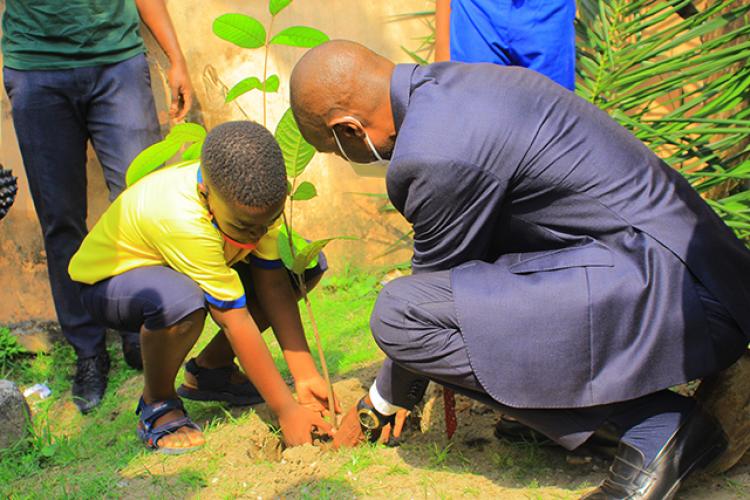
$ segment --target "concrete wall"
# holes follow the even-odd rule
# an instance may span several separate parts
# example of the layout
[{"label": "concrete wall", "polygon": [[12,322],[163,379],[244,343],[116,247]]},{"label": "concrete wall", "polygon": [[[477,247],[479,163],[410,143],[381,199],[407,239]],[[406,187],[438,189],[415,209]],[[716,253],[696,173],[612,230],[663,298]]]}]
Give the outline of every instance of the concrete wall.
[{"label": "concrete wall", "polygon": [[[375,266],[406,260],[410,254],[406,251],[383,258],[375,258],[408,227],[397,216],[380,214],[381,201],[352,193],[384,193],[383,180],[357,178],[344,161],[330,155],[316,155],[302,179],[312,181],[318,188],[319,198],[296,205],[295,224],[306,237],[315,238],[336,235],[359,236],[359,241],[334,242],[327,251],[334,271],[349,264]],[[238,2],[234,0],[170,0],[168,6],[186,57],[197,98],[197,106],[188,118],[210,127],[227,120],[244,118],[238,104],[253,120],[262,121],[262,95],[256,91],[239,98],[236,104],[223,104],[222,84],[230,87],[246,76],[262,76],[264,49],[248,50],[238,48],[215,37],[210,26],[217,16],[230,12],[241,12],[257,18],[267,26],[270,17],[265,0]],[[46,273],[46,261],[39,226],[30,196],[12,124],[10,105],[3,91],[0,103],[0,162],[19,176],[20,194],[9,215],[0,222],[0,324],[55,319]],[[415,38],[426,34],[427,27],[419,20],[393,20],[394,15],[433,8],[431,0],[393,0],[374,2],[362,0],[297,0],[277,17],[272,32],[291,26],[303,24],[320,29],[331,37],[356,40],[397,62],[410,62],[400,46],[415,47]],[[268,55],[269,74],[276,73],[282,78],[279,94],[269,94],[267,124],[272,131],[288,105],[288,78],[292,68],[305,49],[274,46]],[[107,205],[107,195],[99,165],[89,150],[89,225],[93,224]],[[155,50],[153,40],[146,36],[152,64],[152,80],[163,129],[168,130],[162,65],[164,57]],[[0,10],[4,10],[4,0],[0,0]]]}]

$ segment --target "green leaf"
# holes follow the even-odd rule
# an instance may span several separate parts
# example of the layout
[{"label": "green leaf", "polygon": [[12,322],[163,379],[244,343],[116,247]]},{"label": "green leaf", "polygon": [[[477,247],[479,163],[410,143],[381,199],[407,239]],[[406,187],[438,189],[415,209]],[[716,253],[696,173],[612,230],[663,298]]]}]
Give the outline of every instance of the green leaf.
[{"label": "green leaf", "polygon": [[126,175],[126,185],[130,186],[159,167],[177,153],[182,145],[181,142],[169,140],[165,139],[150,146],[137,155],[128,168]]},{"label": "green leaf", "polygon": [[315,154],[315,150],[310,144],[305,141],[300,132],[290,108],[285,112],[276,128],[275,137],[280,146],[284,157],[287,175],[288,177],[295,178],[303,172]]},{"label": "green leaf", "polygon": [[204,141],[200,141],[194,143],[183,152],[182,156],[182,160],[196,160],[200,158],[201,149]]},{"label": "green leaf", "polygon": [[262,88],[261,81],[256,77],[250,77],[240,81],[236,84],[228,91],[225,99],[225,103],[228,103],[247,92],[254,89],[258,89]]},{"label": "green leaf", "polygon": [[230,13],[222,15],[215,19],[213,23],[213,31],[218,37],[235,44],[240,47],[251,49],[261,47],[265,45],[266,37],[266,31],[262,24],[256,19],[246,15]]},{"label": "green leaf", "polygon": [[327,239],[318,240],[311,242],[302,248],[295,256],[293,263],[291,267],[291,271],[296,274],[303,274],[310,264],[317,258],[319,253],[325,246],[336,238],[325,238]]},{"label": "green leaf", "polygon": [[176,141],[181,143],[190,142],[199,142],[204,140],[207,133],[204,127],[198,124],[192,123],[183,123],[174,126],[170,131],[165,139],[165,140]]},{"label": "green leaf", "polygon": [[318,195],[315,186],[311,183],[307,181],[303,181],[297,188],[294,193],[291,197],[292,200],[299,201],[303,201],[311,199]]},{"label": "green leaf", "polygon": [[[278,238],[278,246],[280,257],[286,268],[291,270],[294,262],[291,249],[289,244],[289,240],[286,226],[282,224]],[[292,238],[295,251],[294,252],[295,257],[299,253],[299,249],[301,249],[307,245],[308,241],[296,232],[297,231],[292,230]],[[307,266],[311,268],[317,265],[317,257]]]},{"label": "green leaf", "polygon": [[307,26],[293,26],[283,30],[272,37],[269,43],[290,46],[311,48],[321,44],[329,40],[329,37],[321,31]]},{"label": "green leaf", "polygon": [[242,80],[235,85],[228,91],[225,99],[225,103],[229,103],[238,97],[252,90],[256,89],[267,92],[277,92],[280,84],[279,77],[276,75],[271,75],[266,80],[265,85],[256,77],[250,77]]},{"label": "green leaf", "polygon": [[280,82],[278,75],[269,75],[265,82],[264,88],[262,90],[273,93],[278,91]]},{"label": "green leaf", "polygon": [[276,15],[291,3],[291,0],[269,0],[269,11],[272,16]]}]

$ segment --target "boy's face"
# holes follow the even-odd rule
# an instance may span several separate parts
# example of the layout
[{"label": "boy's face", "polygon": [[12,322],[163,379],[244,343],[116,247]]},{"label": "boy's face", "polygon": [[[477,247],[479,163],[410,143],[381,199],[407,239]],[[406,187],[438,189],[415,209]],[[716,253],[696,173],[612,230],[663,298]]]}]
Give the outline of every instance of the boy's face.
[{"label": "boy's face", "polygon": [[278,204],[263,208],[246,206],[235,202],[228,201],[217,195],[215,190],[210,190],[206,196],[208,204],[220,231],[233,240],[243,244],[255,244],[268,232],[268,228],[281,216],[286,202],[283,198]]}]

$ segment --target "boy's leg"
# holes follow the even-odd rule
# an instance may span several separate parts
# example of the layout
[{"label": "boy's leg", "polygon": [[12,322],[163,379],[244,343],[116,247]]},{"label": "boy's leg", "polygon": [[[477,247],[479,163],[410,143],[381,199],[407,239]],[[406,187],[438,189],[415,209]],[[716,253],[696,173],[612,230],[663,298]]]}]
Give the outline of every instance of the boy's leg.
[{"label": "boy's leg", "polygon": [[[150,329],[145,326],[141,329],[141,347],[143,359],[144,383],[143,399],[146,404],[153,404],[162,401],[178,399],[174,386],[177,372],[202,331],[206,314],[204,308],[193,312],[176,323],[164,328]],[[158,443],[159,447],[176,448],[192,448],[206,442],[200,430],[185,426],[160,439]],[[154,421],[154,428],[185,416],[181,410],[171,410]]]},{"label": "boy's leg", "polygon": [[[144,365],[144,383],[143,400],[147,405],[177,399],[174,386],[177,371],[202,331],[206,311],[203,291],[190,278],[167,267],[150,266],[132,270],[90,286],[82,286],[81,297],[83,304],[96,320],[110,328],[127,331],[140,330]],[[157,446],[161,448],[192,448],[203,443],[202,433],[188,424],[157,440]],[[186,416],[182,410],[175,409],[158,416],[152,424],[155,428]]]},{"label": "boy's leg", "polygon": [[[218,368],[233,363],[234,353],[223,331],[219,330],[215,336],[196,358],[198,365],[205,368]],[[242,263],[235,266],[243,282],[247,295],[248,310],[262,333],[269,328],[270,324],[257,300],[251,292],[253,286],[249,270],[250,264]],[[308,292],[315,288],[320,281],[327,268],[325,257],[321,253],[318,266],[305,272],[305,282]],[[233,383],[238,383],[247,379],[240,372],[233,377]],[[302,295],[297,285],[292,281],[297,300],[301,299]],[[293,279],[290,273],[290,281]]]},{"label": "boy's leg", "polygon": [[[93,147],[102,166],[105,178],[110,194],[110,201],[114,200],[125,187],[125,177],[127,169],[134,158],[144,149],[161,139],[160,129],[150,84],[149,68],[144,55],[140,54],[134,57],[115,64],[102,66],[97,68],[93,97],[89,103],[86,120]],[[125,360],[131,367],[139,369],[142,365],[139,344],[139,332],[121,332]]]},{"label": "boy's leg", "polygon": [[[185,382],[178,390],[178,394],[188,399],[222,401],[238,405],[250,405],[260,403],[263,399],[244,373],[242,373],[233,361],[235,356],[230,344],[223,331],[219,330],[215,336],[197,357],[188,362],[184,373]],[[247,308],[261,332],[267,330],[270,324],[265,313],[252,292],[253,286],[249,264],[243,263],[234,266],[243,282],[247,297]],[[317,267],[306,271],[304,277],[307,290],[312,290],[319,282],[327,268],[325,256],[321,252]],[[290,278],[297,300],[302,297],[293,277],[290,273]]]}]

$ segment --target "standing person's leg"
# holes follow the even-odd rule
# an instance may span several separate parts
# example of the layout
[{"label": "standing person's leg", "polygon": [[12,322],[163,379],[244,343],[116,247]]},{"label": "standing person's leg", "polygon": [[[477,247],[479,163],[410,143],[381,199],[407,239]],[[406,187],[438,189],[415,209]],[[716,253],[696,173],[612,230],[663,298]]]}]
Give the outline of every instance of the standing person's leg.
[{"label": "standing person's leg", "polygon": [[541,1],[514,4],[507,20],[510,40],[508,50],[512,65],[525,67],[537,71],[570,90],[575,91],[575,62],[576,58],[574,21],[576,13],[575,0],[545,0]]},{"label": "standing person's leg", "polygon": [[[110,194],[110,201],[114,200],[125,187],[125,175],[128,167],[138,153],[161,139],[160,129],[152,92],[148,65],[144,55],[142,54],[121,62],[97,68],[96,79],[91,94],[86,120],[93,147],[103,168],[105,178]],[[131,367],[141,369],[142,365],[138,332],[121,332],[125,360]]]},{"label": "standing person's leg", "polygon": [[75,349],[78,359],[73,389],[76,404],[85,413],[98,404],[106,388],[109,360],[104,345],[105,329],[94,322],[80,303],[77,286],[71,281],[67,270],[70,259],[80,245],[87,232],[86,225],[87,200],[86,195],[86,118],[81,96],[84,91],[81,70],[34,71],[19,71],[4,68],[5,86],[11,101],[13,119],[35,207],[42,226],[51,289],[58,318],[65,338]]}]

